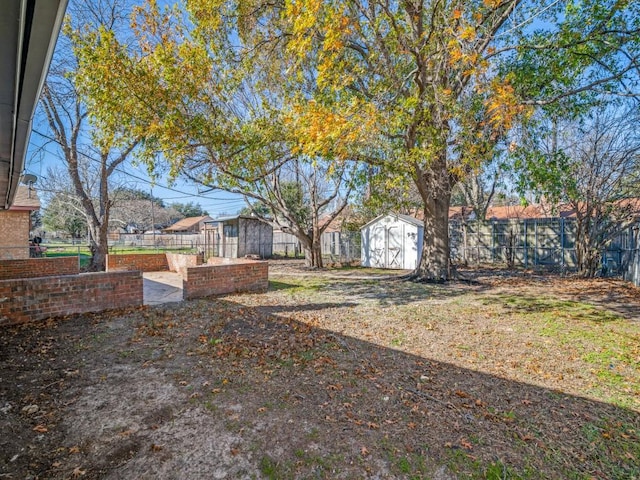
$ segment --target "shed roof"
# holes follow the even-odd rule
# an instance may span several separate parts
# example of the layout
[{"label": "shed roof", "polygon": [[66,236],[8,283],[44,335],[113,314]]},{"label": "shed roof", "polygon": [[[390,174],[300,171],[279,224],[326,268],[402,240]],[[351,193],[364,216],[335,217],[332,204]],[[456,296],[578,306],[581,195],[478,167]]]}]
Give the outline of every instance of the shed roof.
[{"label": "shed roof", "polygon": [[243,219],[247,219],[259,221],[263,221],[261,219],[255,216],[239,214],[235,215],[223,216],[208,220],[205,223],[209,224],[214,223],[227,221],[234,220],[242,218]]},{"label": "shed roof", "polygon": [[413,225],[420,227],[424,226],[423,222],[415,218],[408,215],[393,213],[387,213],[389,214],[384,214],[377,217],[367,223],[361,227],[361,230],[375,223],[381,219],[388,216],[395,217],[400,220]]}]

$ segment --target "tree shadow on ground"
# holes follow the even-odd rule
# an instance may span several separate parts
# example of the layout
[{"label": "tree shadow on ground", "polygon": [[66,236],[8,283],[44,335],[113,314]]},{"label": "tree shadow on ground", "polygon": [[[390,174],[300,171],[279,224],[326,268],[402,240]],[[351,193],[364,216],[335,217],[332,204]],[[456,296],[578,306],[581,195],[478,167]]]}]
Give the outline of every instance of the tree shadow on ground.
[{"label": "tree shadow on ground", "polygon": [[[522,294],[515,295],[498,294],[496,295],[488,295],[483,300],[484,303],[501,305],[510,310],[518,312],[535,314],[554,313],[558,314],[564,317],[570,316],[573,320],[582,321],[587,321],[597,323],[606,323],[620,320],[624,317],[609,308],[605,309],[592,303],[585,303],[573,300],[559,299],[557,297],[541,296],[534,296]],[[585,296],[585,301],[589,298]]]},{"label": "tree shadow on ground", "polygon": [[[0,397],[4,399],[0,451],[0,472],[22,478],[32,475],[49,478],[206,478],[214,471],[219,478],[589,478],[616,479],[640,477],[640,416],[636,411],[414,355],[324,329],[293,314],[273,316],[267,308],[240,304],[228,298],[184,302],[176,305],[80,316],[33,325],[0,330]],[[22,409],[37,403],[37,412]]]},{"label": "tree shadow on ground", "polygon": [[372,303],[382,306],[394,306],[407,305],[417,302],[428,300],[443,300],[460,296],[472,291],[477,292],[482,291],[488,287],[481,284],[471,285],[455,282],[443,285],[435,284],[428,284],[395,278],[393,279],[379,279],[357,280],[349,279],[329,280],[316,290],[326,295],[349,298],[354,303]]}]

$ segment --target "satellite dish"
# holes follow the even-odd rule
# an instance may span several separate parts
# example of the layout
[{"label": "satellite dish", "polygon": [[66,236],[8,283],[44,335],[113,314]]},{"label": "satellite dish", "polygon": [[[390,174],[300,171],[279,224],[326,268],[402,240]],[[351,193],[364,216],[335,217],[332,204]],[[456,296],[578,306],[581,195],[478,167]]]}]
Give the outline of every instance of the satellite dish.
[{"label": "satellite dish", "polygon": [[23,174],[22,179],[21,179],[24,184],[29,185],[36,183],[38,177],[36,175],[30,174],[26,173],[28,174]]}]

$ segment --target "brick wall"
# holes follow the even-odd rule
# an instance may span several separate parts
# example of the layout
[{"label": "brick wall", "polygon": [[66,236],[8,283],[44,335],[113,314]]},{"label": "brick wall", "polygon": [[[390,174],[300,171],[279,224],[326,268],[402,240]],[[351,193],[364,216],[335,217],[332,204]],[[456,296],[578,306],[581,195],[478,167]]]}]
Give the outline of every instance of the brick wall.
[{"label": "brick wall", "polygon": [[65,275],[79,274],[79,267],[78,258],[74,256],[69,257],[61,257],[6,260],[0,260],[0,280]]},{"label": "brick wall", "polygon": [[143,301],[143,280],[140,272],[116,272],[106,273],[100,272],[76,275],[49,277],[44,282],[41,278],[5,280],[0,280],[0,326],[78,313],[93,312],[142,305]]},{"label": "brick wall", "polygon": [[29,245],[30,211],[0,211],[0,259],[29,259]]},{"label": "brick wall", "polygon": [[202,254],[186,254],[166,253],[167,262],[169,267],[169,270],[173,272],[177,272],[184,276],[185,274],[185,269],[189,267],[194,267],[203,264],[204,260]]},{"label": "brick wall", "polygon": [[107,271],[139,271],[143,272],[160,271],[169,271],[166,253],[159,253],[157,254],[120,254],[107,256]]},{"label": "brick wall", "polygon": [[268,262],[236,259],[230,262],[229,259],[210,259],[209,264],[185,269],[187,274],[183,276],[183,294],[185,299],[189,299],[240,292],[265,292],[268,287]]}]

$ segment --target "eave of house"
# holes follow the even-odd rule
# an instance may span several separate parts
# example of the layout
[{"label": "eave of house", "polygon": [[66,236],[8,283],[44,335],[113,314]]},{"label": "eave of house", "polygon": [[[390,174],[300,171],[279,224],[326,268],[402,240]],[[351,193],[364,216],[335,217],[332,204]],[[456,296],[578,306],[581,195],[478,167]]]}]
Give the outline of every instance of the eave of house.
[{"label": "eave of house", "polygon": [[0,18],[0,209],[7,209],[12,206],[24,165],[34,111],[45,79],[66,8],[67,0],[3,0]]}]

